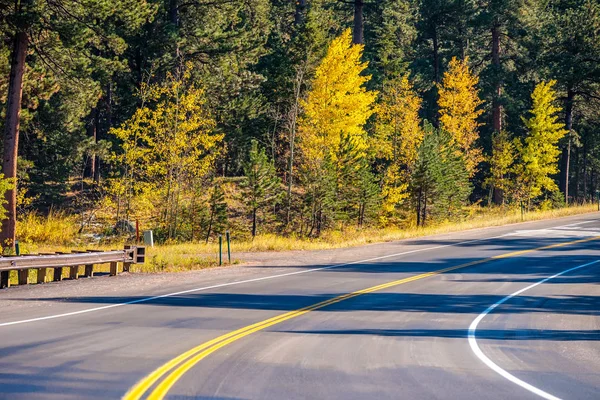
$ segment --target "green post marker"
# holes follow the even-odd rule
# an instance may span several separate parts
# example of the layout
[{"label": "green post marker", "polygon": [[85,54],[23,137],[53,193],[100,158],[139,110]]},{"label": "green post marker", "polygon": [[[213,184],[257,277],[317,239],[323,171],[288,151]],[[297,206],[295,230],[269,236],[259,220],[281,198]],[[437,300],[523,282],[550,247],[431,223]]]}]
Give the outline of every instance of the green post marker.
[{"label": "green post marker", "polygon": [[15,251],[17,256],[20,256],[20,248],[19,241],[15,241]]},{"label": "green post marker", "polygon": [[228,231],[226,231],[227,250],[228,254],[228,263],[231,264],[231,255],[230,238],[230,232]]},{"label": "green post marker", "polygon": [[218,238],[219,242],[219,266],[223,265],[222,264],[222,235],[219,234]]},{"label": "green post marker", "polygon": [[521,218],[523,222],[524,220],[524,206],[522,200],[521,202]]}]

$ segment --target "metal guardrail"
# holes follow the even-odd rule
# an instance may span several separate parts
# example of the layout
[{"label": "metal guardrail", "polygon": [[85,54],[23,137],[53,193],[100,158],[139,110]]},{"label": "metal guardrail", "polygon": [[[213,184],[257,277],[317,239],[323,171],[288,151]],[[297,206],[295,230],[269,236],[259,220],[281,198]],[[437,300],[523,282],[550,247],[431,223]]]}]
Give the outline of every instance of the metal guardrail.
[{"label": "metal guardrail", "polygon": [[9,278],[10,271],[14,270],[18,271],[18,277],[19,285],[28,284],[29,269],[37,269],[37,283],[44,283],[46,280],[47,268],[54,268],[54,281],[62,281],[62,272],[64,267],[69,267],[69,279],[78,279],[79,266],[85,266],[84,276],[89,277],[93,276],[94,265],[103,264],[110,264],[110,275],[115,276],[118,271],[118,263],[123,264],[123,272],[128,272],[131,264],[143,264],[145,260],[145,246],[130,246],[126,245],[124,250],[100,251],[91,250],[68,253],[42,254],[0,257],[0,289],[10,285]]}]

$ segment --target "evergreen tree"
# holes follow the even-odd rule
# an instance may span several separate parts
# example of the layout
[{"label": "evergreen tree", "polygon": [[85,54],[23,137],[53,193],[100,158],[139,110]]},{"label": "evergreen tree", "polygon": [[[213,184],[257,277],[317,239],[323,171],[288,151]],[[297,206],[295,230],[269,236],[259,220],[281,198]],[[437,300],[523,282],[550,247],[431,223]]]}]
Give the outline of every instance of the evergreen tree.
[{"label": "evergreen tree", "polygon": [[253,139],[248,157],[248,161],[244,163],[243,167],[245,179],[242,185],[243,191],[243,199],[246,205],[251,212],[252,226],[252,237],[256,237],[258,222],[258,212],[277,203],[282,195],[280,179],[276,176],[274,165],[268,158],[263,147],[259,149],[257,141]]},{"label": "evergreen tree", "polygon": [[490,200],[495,192],[500,191],[502,202],[503,204],[505,200],[504,194],[510,189],[510,175],[515,156],[515,148],[514,144],[511,140],[509,134],[504,130],[493,135],[492,140],[492,153],[488,160],[490,165],[490,176],[486,179],[485,183],[490,189]]},{"label": "evergreen tree", "polygon": [[578,105],[583,103],[576,100],[581,99],[588,101],[597,96],[599,89],[600,61],[600,4],[594,0],[551,0],[537,15],[536,21],[538,28],[539,39],[530,45],[541,47],[538,61],[540,69],[545,72],[543,76],[557,81],[557,87],[563,92],[564,106],[564,121],[568,134],[562,145],[562,150],[559,186],[565,197],[565,202],[569,202],[569,183],[572,145],[577,139],[573,128],[574,122],[574,114]]},{"label": "evergreen tree", "polygon": [[81,87],[92,90],[87,100],[92,104],[93,90],[97,91],[97,85],[91,77],[90,71],[94,68],[100,69],[118,65],[125,46],[118,27],[124,25],[131,30],[135,30],[153,16],[155,9],[144,0],[128,1],[121,0],[109,2],[102,0],[87,1],[85,4],[63,0],[52,2],[35,0],[11,1],[0,1],[2,21],[7,21],[4,33],[12,43],[12,50],[10,54],[10,70],[4,129],[3,149],[4,153],[2,171],[7,178],[15,180],[15,186],[6,192],[6,209],[8,218],[3,221],[0,239],[2,246],[13,247],[15,241],[17,190],[17,165],[24,81],[28,70],[27,65],[33,61],[26,58],[30,50],[33,54],[34,69],[45,72],[42,82],[54,82],[54,93],[58,90],[57,82],[76,81],[76,85],[66,85],[72,88]]},{"label": "evergreen tree", "polygon": [[367,218],[372,215],[379,195],[379,188],[377,180],[370,170],[370,166],[367,158],[357,142],[356,138],[344,134],[338,153],[337,172],[336,200],[334,204],[336,212],[336,220],[343,222],[352,219],[356,220],[358,226],[362,226]]},{"label": "evergreen tree", "polygon": [[227,204],[225,200],[225,193],[222,187],[222,182],[219,180],[215,180],[208,202],[208,214],[201,225],[205,225],[206,235],[206,243],[208,243],[210,237],[213,232],[218,233],[224,231],[227,225],[228,220],[227,211]]},{"label": "evergreen tree", "polygon": [[424,138],[419,148],[418,157],[411,184],[414,204],[416,210],[418,226],[425,226],[427,221],[431,218],[435,220],[456,218],[462,214],[462,208],[466,203],[471,190],[468,173],[466,169],[464,160],[460,154],[450,133],[443,130],[434,128],[431,124],[426,122]]}]

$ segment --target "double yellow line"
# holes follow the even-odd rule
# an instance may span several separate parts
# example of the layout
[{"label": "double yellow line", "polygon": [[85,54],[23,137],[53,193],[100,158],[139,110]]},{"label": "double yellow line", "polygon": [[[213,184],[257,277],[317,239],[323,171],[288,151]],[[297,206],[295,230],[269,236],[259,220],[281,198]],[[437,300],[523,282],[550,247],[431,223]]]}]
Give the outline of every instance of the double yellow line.
[{"label": "double yellow line", "polygon": [[176,382],[188,371],[204,358],[227,345],[253,333],[288,320],[298,317],[312,311],[362,295],[382,290],[447,272],[485,263],[495,260],[518,256],[532,252],[587,242],[600,239],[599,235],[598,237],[583,239],[546,246],[507,253],[459,265],[421,274],[375,286],[338,296],[315,304],[279,315],[225,334],[191,349],[167,362],[137,383],[123,398],[123,400],[139,400],[153,386],[162,378],[167,375],[152,391],[146,399],[153,400],[163,399]]}]

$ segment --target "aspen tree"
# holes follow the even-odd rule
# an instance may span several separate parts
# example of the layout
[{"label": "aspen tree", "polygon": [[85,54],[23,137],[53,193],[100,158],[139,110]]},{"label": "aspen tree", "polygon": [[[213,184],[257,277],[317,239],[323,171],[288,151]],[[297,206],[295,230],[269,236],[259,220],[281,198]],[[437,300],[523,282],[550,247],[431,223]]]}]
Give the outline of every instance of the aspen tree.
[{"label": "aspen tree", "polygon": [[463,155],[470,178],[475,174],[478,164],[484,159],[481,150],[476,143],[479,138],[479,133],[478,129],[480,125],[477,120],[484,111],[477,108],[484,102],[479,98],[477,89],[478,77],[472,73],[468,65],[468,58],[460,60],[455,57],[450,62],[448,68],[443,77],[442,82],[439,86],[439,105],[440,127],[449,133]]},{"label": "aspen tree", "polygon": [[409,194],[407,190],[411,172],[417,159],[418,150],[423,138],[423,131],[419,114],[422,102],[414,90],[413,86],[409,79],[407,74],[387,83],[381,97],[381,102],[377,110],[376,136],[373,144],[378,158],[386,161],[387,165],[383,172],[382,193],[382,223],[386,223],[388,217],[395,209]]},{"label": "aspen tree", "polygon": [[[336,171],[341,170],[340,162],[341,156],[340,152],[345,148],[341,145],[345,138],[353,144],[353,149],[359,157],[366,157],[368,147],[367,136],[364,126],[373,113],[377,93],[366,89],[365,84],[370,80],[370,76],[362,74],[369,64],[361,61],[364,46],[352,44],[351,30],[346,30],[337,38],[333,40],[324,58],[316,71],[314,79],[306,100],[301,102],[303,114],[299,121],[298,130],[299,147],[302,157],[300,168],[303,175],[302,179],[309,192],[314,194],[308,196],[311,220],[309,232],[319,232],[323,224],[324,212],[327,213],[323,201],[332,197],[327,191],[336,187],[330,182],[338,182]],[[334,176],[324,179],[326,171],[330,171]]]}]

